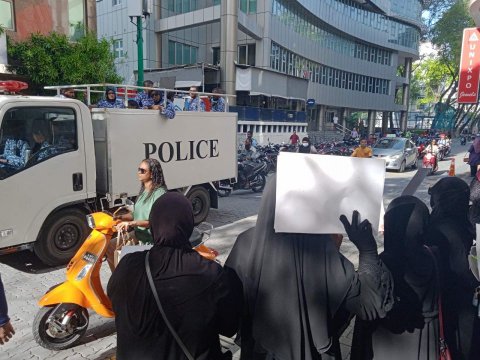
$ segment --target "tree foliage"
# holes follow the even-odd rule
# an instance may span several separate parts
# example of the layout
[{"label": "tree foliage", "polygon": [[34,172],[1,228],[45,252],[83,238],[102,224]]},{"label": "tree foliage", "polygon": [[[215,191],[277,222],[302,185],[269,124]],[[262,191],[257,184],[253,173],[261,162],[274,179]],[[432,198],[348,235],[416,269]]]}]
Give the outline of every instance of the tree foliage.
[{"label": "tree foliage", "polygon": [[43,92],[43,86],[50,85],[102,83],[106,82],[117,83],[121,81],[120,77],[115,73],[114,57],[111,51],[111,43],[104,39],[98,41],[94,33],[89,32],[75,42],[71,42],[66,35],[53,32],[48,35],[34,34],[24,41],[14,42],[9,39],[7,49],[10,63],[9,70],[29,77],[33,88],[39,92]]},{"label": "tree foliage", "polygon": [[437,106],[437,109],[455,107],[457,111],[455,118],[455,127],[462,129],[467,123],[463,120],[476,118],[479,109],[477,105],[471,106],[457,105],[455,96],[457,92],[463,29],[475,26],[468,9],[469,0],[425,0],[424,24],[425,28],[424,39],[431,42],[436,50],[436,54],[425,57],[415,64],[411,85],[411,96],[419,105],[423,105],[428,109],[432,109],[434,105],[438,104],[446,106]]}]

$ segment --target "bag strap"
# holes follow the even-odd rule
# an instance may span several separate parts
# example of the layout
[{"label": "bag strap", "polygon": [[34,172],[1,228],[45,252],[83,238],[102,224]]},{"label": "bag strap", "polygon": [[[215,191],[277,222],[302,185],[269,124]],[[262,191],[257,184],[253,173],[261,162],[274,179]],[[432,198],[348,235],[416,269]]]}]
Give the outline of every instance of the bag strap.
[{"label": "bag strap", "polygon": [[149,257],[150,251],[148,251],[145,258],[145,265],[147,277],[152,291],[157,304],[159,310],[163,318],[163,319],[175,340],[180,347],[184,353],[188,360],[196,360],[190,353],[183,342],[180,338],[167,318],[162,305],[158,296],[158,294],[153,281],[149,264]]},{"label": "bag strap", "polygon": [[441,341],[445,340],[444,333],[443,312],[442,307],[440,281],[439,277],[440,273],[439,274],[439,269],[436,257],[432,250],[429,246],[424,245],[425,249],[428,251],[432,258],[433,259],[434,267],[436,274],[436,282],[439,293],[438,292],[438,297],[439,329],[440,327],[439,332],[440,341]]}]

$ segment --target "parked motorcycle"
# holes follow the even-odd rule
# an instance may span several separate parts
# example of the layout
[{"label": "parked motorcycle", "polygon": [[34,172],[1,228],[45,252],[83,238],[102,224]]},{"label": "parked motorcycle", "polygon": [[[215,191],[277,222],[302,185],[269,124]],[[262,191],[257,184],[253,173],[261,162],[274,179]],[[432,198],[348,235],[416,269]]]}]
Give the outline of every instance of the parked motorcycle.
[{"label": "parked motorcycle", "polygon": [[437,169],[437,159],[436,155],[430,152],[428,152],[423,156],[422,163],[422,168],[428,168],[429,170],[428,175],[431,175],[435,173]]},{"label": "parked motorcycle", "polygon": [[266,177],[268,165],[265,161],[246,160],[248,161],[238,161],[238,179],[228,179],[219,181],[217,190],[220,197],[228,197],[232,191],[242,189],[250,189],[254,192],[262,192],[266,184]]},{"label": "parked motorcycle", "polygon": [[[63,350],[73,346],[83,337],[89,324],[89,313],[87,309],[91,309],[101,316],[110,318],[114,317],[111,303],[105,292],[101,283],[100,272],[107,248],[112,238],[117,232],[116,226],[120,221],[114,219],[114,215],[126,207],[121,207],[113,215],[107,211],[93,213],[87,216],[87,223],[93,230],[67,266],[65,281],[50,288],[38,303],[41,307],[34,318],[33,325],[33,333],[35,341],[44,348],[52,350]],[[213,227],[209,224],[202,223],[204,228],[196,227],[190,239],[193,248],[203,256],[213,261],[218,256],[218,252],[207,247],[203,244],[208,238]]]}]

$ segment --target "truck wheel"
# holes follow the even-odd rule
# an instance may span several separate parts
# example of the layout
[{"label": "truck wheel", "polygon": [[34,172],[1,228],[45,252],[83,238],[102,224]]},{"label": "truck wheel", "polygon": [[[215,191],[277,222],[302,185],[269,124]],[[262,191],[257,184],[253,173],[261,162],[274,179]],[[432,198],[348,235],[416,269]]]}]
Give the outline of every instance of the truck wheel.
[{"label": "truck wheel", "polygon": [[89,315],[87,310],[82,307],[78,307],[74,312],[69,314],[71,317],[64,329],[60,329],[58,324],[61,324],[66,313],[60,315],[55,319],[49,319],[51,314],[55,307],[41,307],[38,311],[34,319],[32,329],[34,338],[37,343],[44,348],[57,351],[69,348],[76,344],[82,337],[85,333],[87,329],[89,321]]},{"label": "truck wheel", "polygon": [[205,220],[208,215],[211,203],[210,202],[210,196],[209,191],[202,187],[197,187],[188,193],[187,198],[191,201],[193,209],[194,216],[194,220],[195,224],[198,224]]},{"label": "truck wheel", "polygon": [[86,222],[84,213],[78,209],[65,209],[57,212],[49,216],[45,222],[42,230],[34,245],[34,251],[38,258],[44,263],[50,266],[55,266],[65,264],[72,258],[80,246],[87,237],[89,229]]}]

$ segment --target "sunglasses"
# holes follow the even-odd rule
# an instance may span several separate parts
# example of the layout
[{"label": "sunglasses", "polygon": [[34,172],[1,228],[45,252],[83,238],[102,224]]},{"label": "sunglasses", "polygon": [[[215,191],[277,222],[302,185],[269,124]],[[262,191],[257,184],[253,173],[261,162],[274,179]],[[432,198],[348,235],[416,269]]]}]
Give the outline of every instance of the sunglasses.
[{"label": "sunglasses", "polygon": [[137,169],[138,173],[143,174],[147,173],[149,171],[148,169],[140,168],[140,167]]}]

